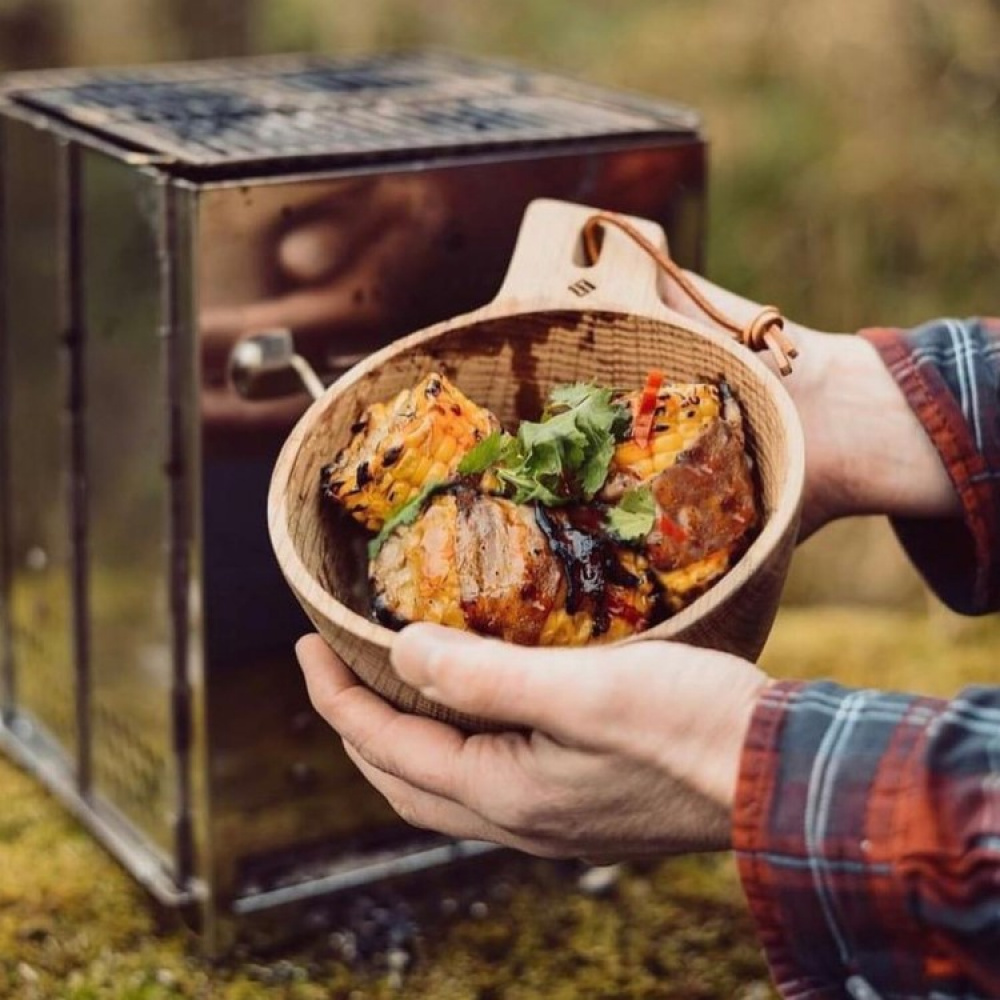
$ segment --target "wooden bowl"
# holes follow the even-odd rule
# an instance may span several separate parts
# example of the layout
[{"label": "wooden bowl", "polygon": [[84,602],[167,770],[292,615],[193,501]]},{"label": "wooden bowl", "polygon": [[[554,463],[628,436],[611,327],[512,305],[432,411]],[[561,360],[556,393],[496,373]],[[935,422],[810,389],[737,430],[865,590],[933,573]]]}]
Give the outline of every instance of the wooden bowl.
[{"label": "wooden bowl", "polygon": [[[429,701],[401,681],[390,666],[389,653],[395,633],[370,619],[367,601],[366,564],[360,530],[332,517],[319,500],[320,470],[350,438],[350,428],[368,403],[389,398],[433,369],[445,373],[470,399],[494,412],[508,429],[522,418],[537,419],[548,391],[557,384],[584,380],[622,387],[641,387],[651,367],[663,370],[669,379],[691,381],[726,377],[741,405],[765,510],[763,530],[727,575],[676,616],[625,642],[670,639],[722,650],[753,660],[759,655],[772,625],[798,530],[804,467],[803,439],[797,414],[779,379],[758,358],[734,340],[667,309],[659,293],[656,267],[629,238],[606,226],[598,261],[584,267],[580,232],[594,209],[541,199],[528,207],[504,286],[491,305],[394,342],[347,372],[303,415],[283,447],[273,473],[268,502],[269,531],[281,569],[317,630],[364,682],[399,708],[443,719],[469,730],[489,729],[489,723],[454,712]],[[666,246],[662,229],[646,220],[630,220],[660,247]]]}]

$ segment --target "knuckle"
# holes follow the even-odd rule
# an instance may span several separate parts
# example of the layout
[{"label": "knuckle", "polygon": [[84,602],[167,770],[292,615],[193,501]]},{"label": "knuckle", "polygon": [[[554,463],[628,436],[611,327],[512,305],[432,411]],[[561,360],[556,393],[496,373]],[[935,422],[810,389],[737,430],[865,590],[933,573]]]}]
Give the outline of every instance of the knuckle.
[{"label": "knuckle", "polygon": [[491,818],[504,829],[518,837],[529,838],[547,834],[560,828],[560,811],[558,805],[551,797],[551,793],[528,784],[513,788],[495,802],[491,811]]},{"label": "knuckle", "polygon": [[509,832],[519,836],[528,835],[534,828],[536,814],[533,804],[521,796],[507,795],[495,802],[490,810],[492,820],[498,825]]},{"label": "knuckle", "polygon": [[483,676],[479,691],[477,710],[482,714],[493,717],[501,713],[505,705],[519,704],[518,696],[518,682],[516,678],[505,677],[505,671],[497,670]]},{"label": "knuckle", "polygon": [[397,769],[387,755],[386,747],[390,745],[386,742],[384,730],[380,730],[373,732],[360,733],[352,743],[359,756],[369,764],[377,769],[398,778]]}]

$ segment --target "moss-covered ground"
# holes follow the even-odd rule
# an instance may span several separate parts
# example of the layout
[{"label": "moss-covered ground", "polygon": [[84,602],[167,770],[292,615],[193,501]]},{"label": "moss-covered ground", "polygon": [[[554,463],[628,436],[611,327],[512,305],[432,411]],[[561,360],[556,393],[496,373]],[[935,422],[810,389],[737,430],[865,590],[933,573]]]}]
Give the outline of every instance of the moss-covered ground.
[{"label": "moss-covered ground", "polygon": [[[172,998],[235,1000],[303,1000],[407,997],[440,1000],[526,1000],[530,998],[715,998],[757,1000],[773,997],[733,866],[729,857],[692,858],[628,868],[600,892],[583,891],[577,865],[541,863],[508,856],[496,857],[472,872],[435,882],[433,890],[411,900],[416,937],[408,967],[389,967],[383,956],[347,960],[338,926],[266,955],[243,952],[225,961],[210,963],[200,957],[196,940],[173,918],[159,913],[124,873],[47,794],[10,764],[0,761],[0,996],[14,1000],[166,1000]],[[964,684],[995,679],[1000,622],[961,623],[936,613],[791,608],[783,611],[763,662],[775,675],[834,676],[845,682],[948,694]]]}]

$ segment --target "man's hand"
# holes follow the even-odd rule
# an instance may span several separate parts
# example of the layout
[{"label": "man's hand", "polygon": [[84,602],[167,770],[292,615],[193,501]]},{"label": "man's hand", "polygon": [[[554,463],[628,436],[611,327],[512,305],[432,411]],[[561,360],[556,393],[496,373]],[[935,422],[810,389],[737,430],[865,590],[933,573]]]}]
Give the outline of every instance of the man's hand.
[{"label": "man's hand", "polygon": [[[830,521],[847,516],[879,514],[907,517],[938,517],[958,515],[960,508],[957,495],[937,452],[874,347],[861,337],[822,333],[792,322],[785,327],[800,349],[791,375],[781,379],[801,417],[806,445],[806,474],[801,535],[803,539]],[[746,323],[760,311],[760,305],[721,288],[693,273],[687,275],[716,307],[737,323]],[[679,312],[714,326],[675,284],[667,284],[667,303]]]},{"label": "man's hand", "polygon": [[510,730],[493,734],[467,735],[441,722],[399,712],[361,684],[318,635],[305,636],[296,647],[314,706],[341,735],[348,754],[406,822],[461,837],[494,841],[540,856],[609,860],[647,854],[722,849],[730,844],[730,816],[742,744],[756,698],[768,681],[755,666],[728,655],[661,641],[640,642],[609,649],[528,649],[436,626],[415,624],[396,638],[391,659],[399,675],[429,698],[457,710],[493,720]]},{"label": "man's hand", "polygon": [[[507,731],[470,737],[443,723],[398,712],[360,683],[317,635],[303,638],[297,649],[314,705],[343,738],[346,751],[406,821],[457,836],[495,841],[543,856],[608,860],[638,855],[726,848],[730,842],[731,811],[742,746],[756,700],[768,681],[755,666],[728,655],[660,641],[643,641],[606,648],[532,650],[426,624],[408,627],[395,640],[391,660],[399,675],[429,698],[458,711],[491,719]],[[836,517],[866,513],[921,517],[957,515],[959,503],[940,458],[874,349],[861,338],[824,334],[791,324],[801,352],[794,373],[784,382],[802,418],[807,448],[803,536]],[[737,321],[745,319],[759,307],[696,278],[715,303]],[[680,311],[691,311],[685,300],[668,295],[668,302]]]}]

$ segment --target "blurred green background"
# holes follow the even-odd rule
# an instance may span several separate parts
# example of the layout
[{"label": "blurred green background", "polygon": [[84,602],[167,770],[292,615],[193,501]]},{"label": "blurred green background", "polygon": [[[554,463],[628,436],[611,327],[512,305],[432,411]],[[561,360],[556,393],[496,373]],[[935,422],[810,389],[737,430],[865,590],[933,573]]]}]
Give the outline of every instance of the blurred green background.
[{"label": "blurred green background", "polygon": [[[817,0],[621,0],[612,5],[600,0],[368,0],[362,4],[310,0],[0,0],[0,66],[10,69],[63,65],[103,65],[291,51],[345,53],[428,45],[497,56],[691,104],[703,113],[711,143],[708,273],[722,284],[758,300],[776,302],[793,318],[820,329],[851,330],[867,325],[909,325],[939,315],[1000,312],[994,266],[1000,240],[1000,135],[997,104],[1000,97],[1000,1],[846,0],[834,5]],[[923,592],[884,525],[864,522],[830,529],[807,546],[795,566],[787,593],[790,602],[833,600],[917,607]]]},{"label": "blurred green background", "polygon": [[1000,195],[998,101],[1000,94],[1000,5],[994,0],[846,0],[834,5],[815,0],[621,0],[613,5],[599,0],[367,0],[363,4],[305,0],[0,0],[0,62],[5,68],[115,64],[285,51],[355,52],[426,44],[513,58],[573,75],[694,104],[704,113],[713,148],[710,270],[720,281],[748,294],[776,300],[803,322],[828,329],[851,329],[863,324],[916,322],[935,313],[989,311],[997,300],[993,263],[1000,244],[1000,213],[989,211]]},{"label": "blurred green background", "polygon": [[[909,325],[940,314],[999,314],[996,260],[1000,249],[1000,0],[739,0],[504,0],[364,0],[0,0],[0,69],[118,64],[289,51],[349,53],[426,44],[501,57],[691,104],[703,112],[712,146],[708,272],[717,282],[756,299],[775,302],[802,323],[835,331],[882,324]],[[628,874],[610,899],[583,899],[551,872],[520,883],[505,920],[457,921],[427,940],[417,969],[399,989],[382,970],[352,971],[319,946],[276,958],[212,968],[191,959],[183,934],[159,926],[140,891],[31,783],[3,764],[0,771],[0,991],[17,998],[337,997],[712,997],[760,1000],[771,995],[732,869],[726,861],[671,864]],[[948,693],[965,681],[994,679],[997,623],[961,623],[927,600],[884,523],[864,521],[830,527],[803,548],[793,569],[788,604],[764,663],[777,674],[820,676]],[[541,934],[539,913],[552,927]]]}]

